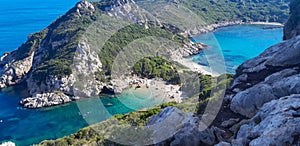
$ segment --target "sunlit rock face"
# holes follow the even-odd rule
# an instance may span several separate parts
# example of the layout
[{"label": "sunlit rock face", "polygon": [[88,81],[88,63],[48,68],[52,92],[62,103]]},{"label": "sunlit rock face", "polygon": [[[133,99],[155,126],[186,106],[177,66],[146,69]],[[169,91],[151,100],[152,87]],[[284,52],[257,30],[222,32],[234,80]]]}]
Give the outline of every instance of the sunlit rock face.
[{"label": "sunlit rock face", "polygon": [[249,60],[244,63],[238,68],[236,78],[233,82],[231,88],[232,93],[231,108],[233,111],[248,117],[252,117],[265,103],[275,99],[279,99],[280,97],[287,96],[300,93],[299,85],[300,77],[299,73],[300,59],[300,37],[297,37],[278,44],[268,49],[263,53],[259,56],[253,59]]},{"label": "sunlit rock face", "polygon": [[[300,0],[291,0],[291,16],[284,29],[284,41],[277,44],[269,48],[258,56],[245,62],[237,68],[237,72],[225,99],[226,106],[228,106],[231,116],[235,114],[242,116],[242,119],[234,120],[233,119],[226,121],[219,125],[213,125],[208,130],[218,129],[217,127],[224,129],[217,132],[222,134],[214,140],[213,144],[205,143],[208,145],[231,145],[235,146],[248,145],[252,146],[261,145],[300,145],[300,129],[299,125],[300,109],[300,34]],[[181,137],[176,137],[180,132],[174,135],[174,139],[170,144],[176,144],[180,143],[181,145],[195,143],[205,136],[194,133],[188,136],[190,138],[184,137],[181,133]],[[186,127],[185,131],[191,131],[197,129],[194,127]],[[197,140],[191,138],[194,136],[199,136]],[[229,133],[230,137],[225,137]],[[225,124],[231,122],[233,124]],[[221,117],[225,115],[220,114]],[[184,141],[188,139],[190,141]]]}]

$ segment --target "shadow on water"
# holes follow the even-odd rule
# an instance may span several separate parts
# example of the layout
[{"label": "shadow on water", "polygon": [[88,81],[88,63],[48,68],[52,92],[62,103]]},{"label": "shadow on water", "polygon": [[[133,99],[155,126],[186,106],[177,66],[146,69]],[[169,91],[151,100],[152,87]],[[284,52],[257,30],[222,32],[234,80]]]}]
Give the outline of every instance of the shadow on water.
[{"label": "shadow on water", "polygon": [[[11,141],[21,146],[35,144],[47,139],[57,139],[69,135],[78,131],[79,129],[105,120],[116,114],[122,114],[134,111],[138,109],[153,107],[158,104],[150,97],[143,95],[136,96],[134,94],[123,94],[116,96],[104,94],[99,97],[89,98],[66,104],[47,108],[37,109],[28,109],[21,107],[18,103],[20,99],[28,96],[26,84],[21,84],[14,87],[4,89],[0,91],[0,143],[6,141]],[[79,109],[78,104],[84,105],[84,110]],[[97,108],[100,104],[102,108]]]}]

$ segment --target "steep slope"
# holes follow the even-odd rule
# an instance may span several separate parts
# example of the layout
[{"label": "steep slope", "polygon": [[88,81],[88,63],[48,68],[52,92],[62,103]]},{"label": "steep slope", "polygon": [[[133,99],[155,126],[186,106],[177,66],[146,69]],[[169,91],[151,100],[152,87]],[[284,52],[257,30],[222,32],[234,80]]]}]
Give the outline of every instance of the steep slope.
[{"label": "steep slope", "polygon": [[[219,22],[244,20],[249,21],[266,21],[271,17],[270,21],[276,21],[283,22],[288,11],[285,8],[287,1],[281,1],[278,5],[281,9],[273,9],[265,14],[274,3],[262,1],[261,4],[250,0],[251,6],[246,3],[239,3],[231,1],[211,1],[209,5],[205,0],[205,6],[212,6],[221,10],[226,9],[231,6],[230,11],[214,11],[202,8],[200,12],[197,6],[202,2],[193,2],[193,6],[184,1],[160,1],[154,2],[145,0],[135,2],[131,0],[107,0],[99,2],[94,2],[82,1],[44,30],[29,36],[28,41],[16,50],[1,57],[0,65],[3,66],[0,79],[0,89],[18,84],[26,81],[31,96],[19,102],[24,106],[30,108],[36,108],[61,104],[86,96],[91,96],[100,94],[104,88],[114,92],[121,92],[126,86],[119,87],[118,83],[110,81],[110,72],[113,59],[123,47],[129,44],[134,40],[149,36],[157,36],[164,37],[170,40],[178,43],[182,46],[177,56],[182,57],[198,53],[205,46],[188,42],[184,37],[178,34],[185,31],[189,34],[199,33],[216,27],[202,27],[208,24]],[[165,75],[158,75],[168,80],[177,80],[173,70],[169,67],[164,67],[168,72],[172,72],[173,79]],[[241,7],[252,10],[248,16],[243,20],[241,15],[247,12],[236,11]],[[283,12],[276,20],[272,15]],[[258,19],[257,14],[264,14],[263,17]],[[232,23],[225,23],[226,26]],[[125,36],[119,39],[118,36]],[[224,20],[219,18],[224,16]],[[220,12],[224,14],[219,16]],[[192,18],[185,16],[194,16]]]},{"label": "steep slope", "polygon": [[[293,30],[290,25],[285,25],[285,30],[291,29],[285,32],[288,40],[282,42],[269,48],[259,56],[245,62],[237,68],[237,73],[225,98],[222,108],[214,122],[210,127],[204,131],[199,130],[201,123],[198,118],[201,117],[207,117],[207,115],[202,115],[194,117],[187,121],[182,129],[167,141],[160,143],[170,145],[183,145],[187,144],[192,145],[231,145],[235,146],[248,145],[252,146],[263,145],[300,145],[300,128],[299,124],[300,120],[299,116],[300,102],[300,37],[297,33],[299,25],[294,24],[298,21],[298,17],[292,17],[300,13],[292,13],[298,11],[300,7],[298,0],[291,0],[291,8],[292,15],[286,24],[294,23]],[[153,117],[152,121],[158,121],[169,116],[172,112],[165,113],[164,109],[160,114],[166,114]]]},{"label": "steep slope", "polygon": [[[295,36],[289,39],[269,48],[259,56],[245,62],[237,69],[237,73],[228,92],[221,110],[216,120],[208,129],[201,131],[201,118],[207,117],[207,115],[185,114],[174,107],[169,107],[162,110],[162,111],[148,119],[147,126],[160,123],[166,119],[171,119],[169,125],[163,125],[154,129],[154,133],[158,134],[161,129],[168,131],[165,128],[173,124],[180,127],[178,131],[170,138],[160,143],[152,139],[154,144],[161,145],[216,145],[220,146],[224,145],[233,146],[249,145],[253,146],[260,145],[300,145],[300,128],[299,124],[300,120],[300,89],[300,63],[299,59],[300,55],[300,37],[293,33],[298,30],[297,29],[290,32],[285,32],[285,36]],[[83,129],[79,132],[71,136],[54,141],[46,141],[41,144],[48,145],[52,145],[69,142],[76,144],[88,143],[101,145],[110,144],[112,143],[98,137],[99,133],[95,133],[94,128],[99,128],[103,133],[107,132],[104,126],[111,124],[103,122],[102,127],[97,125]],[[291,11],[300,10],[299,4],[294,7],[295,2],[300,2],[297,0],[291,1]],[[130,114],[122,117],[118,117],[117,119],[132,121]],[[291,16],[288,23],[295,21]],[[298,25],[293,28],[298,28]],[[129,137],[128,139],[133,140]]]},{"label": "steep slope", "polygon": [[[286,30],[293,29],[290,31],[285,31],[284,35],[290,37],[285,37],[291,39],[284,41],[268,49],[256,58],[247,61],[238,67],[236,77],[231,87],[232,95],[229,99],[232,99],[231,104],[232,110],[246,116],[251,117],[256,113],[263,104],[272,100],[277,99],[281,97],[300,93],[299,86],[299,75],[300,59],[299,61],[300,54],[299,47],[300,49],[299,37],[296,32],[300,24],[297,25],[298,18],[294,15],[299,15],[298,11],[300,7],[300,2],[296,0],[291,1],[291,11],[292,13],[284,29]],[[294,23],[294,25],[291,29],[289,23],[290,24]]]},{"label": "steep slope", "polygon": [[250,120],[241,125],[240,129],[238,130],[236,139],[232,140],[232,144],[241,145],[299,145],[300,143],[299,139],[300,135],[299,131],[300,127],[297,123],[299,123],[300,91],[300,37],[298,31],[299,26],[298,19],[300,4],[298,0],[292,0],[290,5],[291,7],[291,15],[284,29],[285,31],[285,39],[288,39],[268,49],[259,56],[244,63],[238,68],[236,78],[233,82],[231,89],[232,94],[226,99],[230,101],[230,109],[235,112],[250,118]]}]

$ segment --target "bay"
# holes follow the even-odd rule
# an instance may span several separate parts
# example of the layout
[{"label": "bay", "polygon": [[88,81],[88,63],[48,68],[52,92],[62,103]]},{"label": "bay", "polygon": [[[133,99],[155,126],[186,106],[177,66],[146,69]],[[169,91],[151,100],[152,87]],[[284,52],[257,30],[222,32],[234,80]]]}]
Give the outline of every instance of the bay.
[{"label": "bay", "polygon": [[[46,139],[56,139],[74,133],[80,129],[89,125],[102,121],[111,117],[112,115],[126,113],[140,109],[150,107],[161,104],[163,101],[158,98],[153,98],[146,92],[139,93],[131,92],[125,92],[117,98],[111,95],[104,95],[59,106],[41,109],[25,109],[18,105],[18,101],[27,96],[27,92],[23,86],[17,86],[19,87],[3,89],[0,93],[0,143],[6,141],[12,141],[19,145],[28,145],[36,143]],[[12,1],[3,1],[0,7],[0,54],[14,50],[26,41],[28,35],[41,30],[46,27],[57,18],[75,5],[78,0],[66,0],[62,1],[44,0],[30,0],[26,1],[22,0],[16,0]],[[259,26],[233,26],[219,29],[215,32],[197,36],[192,39],[198,42],[203,42],[209,45],[209,49],[203,52],[206,55],[200,54],[195,56],[190,59],[200,64],[205,65],[205,57],[209,56],[213,58],[216,49],[220,49],[225,59],[228,72],[233,73],[235,68],[244,61],[259,54],[266,48],[280,41],[282,37],[282,29],[274,29],[266,30]]]},{"label": "bay", "polygon": [[[235,69],[245,61],[259,55],[261,53],[270,46],[274,45],[282,40],[283,36],[283,28],[265,29],[266,25],[237,25],[235,26],[226,27],[218,29],[214,32],[203,34],[198,35],[192,38],[194,42],[201,42],[207,44],[209,48],[201,52],[201,53],[190,58],[192,61],[204,66],[205,66],[206,70],[215,72],[220,73],[231,73],[235,74]],[[223,66],[226,67],[226,72],[222,71]]]}]

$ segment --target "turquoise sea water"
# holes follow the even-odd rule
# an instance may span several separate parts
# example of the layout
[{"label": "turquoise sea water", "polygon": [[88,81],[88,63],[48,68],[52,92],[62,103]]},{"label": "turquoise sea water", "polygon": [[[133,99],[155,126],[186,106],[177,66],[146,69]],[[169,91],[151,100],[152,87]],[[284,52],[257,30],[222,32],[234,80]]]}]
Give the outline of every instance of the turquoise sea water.
[{"label": "turquoise sea water", "polygon": [[264,51],[267,48],[281,41],[283,36],[283,32],[282,28],[272,29],[262,29],[266,26],[260,25],[236,25],[238,26],[233,26],[221,28],[214,32],[199,35],[194,37],[193,41],[197,42],[201,42],[209,45],[209,48],[198,55],[192,57],[191,60],[201,65],[206,66],[210,72],[211,67],[213,71],[218,72],[225,73],[219,70],[225,62],[226,71],[230,73],[235,73],[235,69],[245,61],[258,55]]},{"label": "turquoise sea water", "polygon": [[0,143],[6,141],[12,141],[19,145],[28,145],[36,143],[46,139],[56,139],[77,132],[79,129],[87,126],[107,119],[116,114],[121,114],[131,112],[139,109],[152,107],[156,105],[161,105],[164,101],[160,98],[154,98],[148,95],[150,94],[143,91],[128,91],[116,97],[109,95],[104,95],[100,97],[85,99],[60,106],[40,109],[25,109],[18,105],[18,101],[20,100],[22,95],[26,95],[26,91],[21,87],[16,89],[8,88],[1,92],[0,97],[0,121],[1,119],[0,128]]},{"label": "turquoise sea water", "polygon": [[[77,132],[79,129],[104,120],[115,114],[127,113],[139,109],[151,107],[158,105],[165,101],[160,98],[154,98],[147,96],[149,93],[128,92],[124,93],[117,98],[108,95],[104,95],[100,97],[86,99],[60,106],[42,109],[25,109],[18,105],[18,101],[22,98],[27,96],[27,91],[21,86],[14,89],[10,88],[2,90],[0,93],[0,143],[6,141],[12,141],[19,145],[28,145],[36,143],[46,139],[56,139]],[[74,6],[79,0],[66,0],[62,1],[44,0],[43,1],[37,0],[17,0],[13,1],[3,1],[0,6],[0,55],[5,52],[14,50],[24,42],[26,41],[28,34],[34,33],[43,29],[46,27],[58,17]]]},{"label": "turquoise sea water", "polygon": [[[27,145],[40,142],[45,139],[53,139],[72,134],[81,128],[106,119],[115,114],[130,112],[134,110],[157,105],[164,102],[158,98],[148,97],[149,93],[141,92],[124,92],[118,99],[108,95],[83,100],[56,107],[41,109],[25,109],[19,106],[18,102],[22,97],[26,97],[27,92],[22,86],[14,89],[10,88],[0,91],[0,143],[4,141],[11,141],[15,142],[19,145]],[[62,1],[44,0],[16,0],[12,1],[3,1],[0,7],[0,54],[7,51],[11,51],[17,48],[20,44],[26,40],[28,34],[39,31],[47,26],[59,16],[75,5],[78,0],[66,0]],[[259,27],[249,26],[235,26],[231,27],[223,28],[213,33],[199,36],[194,38],[197,41],[201,41],[209,44],[212,48],[203,53],[213,56],[214,54],[214,46],[217,46],[209,36],[214,34],[221,46],[229,69],[233,66],[238,65],[243,61],[249,58],[253,57],[261,52],[267,47],[281,40],[282,34],[280,29],[268,30],[264,30]],[[196,62],[202,60],[200,54],[192,58]],[[259,39],[260,43],[254,43],[258,41]]]}]

